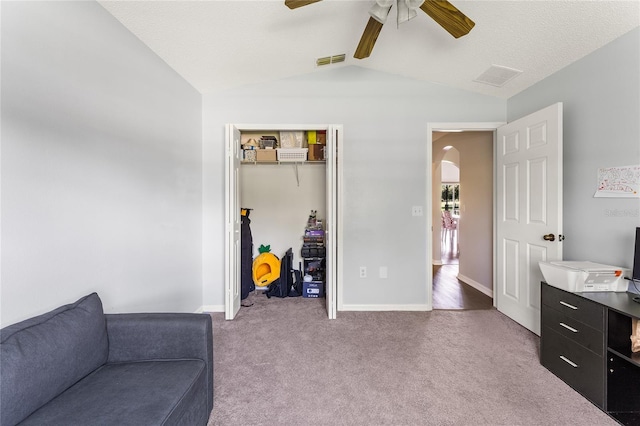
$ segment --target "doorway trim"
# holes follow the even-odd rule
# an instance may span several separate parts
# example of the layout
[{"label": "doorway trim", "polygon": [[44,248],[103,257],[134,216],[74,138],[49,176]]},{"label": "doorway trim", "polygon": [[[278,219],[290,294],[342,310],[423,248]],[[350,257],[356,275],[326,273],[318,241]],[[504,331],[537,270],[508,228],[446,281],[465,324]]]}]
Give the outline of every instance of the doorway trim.
[{"label": "doorway trim", "polygon": [[[432,265],[433,259],[433,216],[431,213],[433,209],[432,177],[433,169],[432,165],[433,157],[433,131],[491,131],[493,134],[493,158],[495,158],[496,150],[496,129],[508,123],[504,122],[428,122],[427,128],[426,171],[426,193],[425,197],[427,209],[425,234],[428,239],[427,246],[426,272],[427,298],[426,304],[428,312],[433,310],[433,269]],[[492,284],[493,292],[495,295],[496,283],[496,248],[495,244],[496,238],[496,191],[496,168],[494,160],[493,171],[493,198],[492,202],[493,208],[493,239],[492,243],[493,259],[493,280]],[[494,297],[493,302],[495,308],[496,301]]]},{"label": "doorway trim", "polygon": [[[343,161],[342,157],[343,129],[343,124],[249,124],[227,123],[225,136],[226,148],[225,158],[237,157],[240,147],[239,143],[233,142],[233,129],[239,132],[246,131],[306,131],[311,129],[327,131],[327,155],[325,167],[327,174],[327,185],[326,189],[327,199],[331,198],[331,216],[327,210],[327,216],[333,217],[333,223],[327,222],[325,229],[327,236],[327,260],[334,259],[325,279],[325,295],[328,319],[336,319],[337,313],[342,304],[343,258],[343,201]],[[229,252],[228,248],[231,240],[235,237],[234,233],[233,224],[240,221],[240,209],[236,208],[232,215],[228,213],[230,202],[229,192],[238,191],[237,198],[239,203],[240,198],[239,187],[239,178],[229,179],[230,173],[234,170],[238,171],[239,164],[230,165],[228,160],[225,169],[225,190],[227,194],[225,198],[225,220],[225,319],[232,320],[237,312],[232,301],[235,296],[239,299],[239,276],[240,258],[239,253]],[[232,278],[232,272],[236,268],[238,272],[236,279]]]}]

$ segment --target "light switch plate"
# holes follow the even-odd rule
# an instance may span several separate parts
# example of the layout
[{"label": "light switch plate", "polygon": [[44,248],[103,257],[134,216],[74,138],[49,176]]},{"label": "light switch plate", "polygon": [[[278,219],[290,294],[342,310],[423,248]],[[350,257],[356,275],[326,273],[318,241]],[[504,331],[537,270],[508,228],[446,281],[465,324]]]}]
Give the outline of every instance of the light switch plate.
[{"label": "light switch plate", "polygon": [[388,278],[388,268],[385,266],[380,266],[379,271],[379,278],[385,279]]},{"label": "light switch plate", "polygon": [[423,207],[421,206],[413,206],[412,209],[412,216],[423,216]]}]

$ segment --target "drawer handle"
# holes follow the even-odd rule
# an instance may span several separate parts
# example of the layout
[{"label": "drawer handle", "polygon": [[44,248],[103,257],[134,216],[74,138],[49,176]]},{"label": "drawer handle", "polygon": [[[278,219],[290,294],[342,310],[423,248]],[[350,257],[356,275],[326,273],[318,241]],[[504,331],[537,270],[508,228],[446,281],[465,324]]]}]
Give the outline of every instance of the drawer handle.
[{"label": "drawer handle", "polygon": [[574,368],[577,368],[578,366],[578,365],[570,360],[564,356],[561,355],[560,358],[564,361],[570,365]]},{"label": "drawer handle", "polygon": [[576,310],[579,308],[577,307],[562,301],[559,302],[559,303],[571,309]]},{"label": "drawer handle", "polygon": [[578,330],[562,322],[560,322],[559,325],[574,333],[577,333],[578,331]]}]

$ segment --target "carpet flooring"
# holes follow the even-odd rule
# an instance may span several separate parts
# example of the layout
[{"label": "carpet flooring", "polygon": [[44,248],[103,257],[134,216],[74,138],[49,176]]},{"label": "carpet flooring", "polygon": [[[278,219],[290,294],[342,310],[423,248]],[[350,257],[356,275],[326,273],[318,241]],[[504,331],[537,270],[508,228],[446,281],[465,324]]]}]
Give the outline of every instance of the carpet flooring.
[{"label": "carpet flooring", "polygon": [[208,426],[254,425],[611,425],[618,424],[539,364],[539,338],[495,310],[412,312],[338,312],[338,320],[327,320],[323,300],[294,298],[276,299],[251,294],[252,307],[242,307],[235,320],[225,321],[222,313],[214,313],[214,407]]}]

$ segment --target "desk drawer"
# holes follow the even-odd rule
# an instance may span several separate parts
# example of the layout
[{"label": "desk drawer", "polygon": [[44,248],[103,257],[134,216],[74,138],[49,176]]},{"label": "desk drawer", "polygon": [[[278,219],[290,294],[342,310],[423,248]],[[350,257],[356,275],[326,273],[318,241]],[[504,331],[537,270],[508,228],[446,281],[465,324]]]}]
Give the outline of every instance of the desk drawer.
[{"label": "desk drawer", "polygon": [[542,323],[540,328],[544,330],[546,326],[561,335],[572,340],[590,350],[599,356],[603,356],[604,350],[604,336],[603,332],[595,329],[581,322],[545,305],[542,305],[541,314]]},{"label": "desk drawer", "polygon": [[571,340],[547,327],[543,329],[543,338],[541,342],[541,364],[600,408],[604,406],[604,358],[600,357]]},{"label": "desk drawer", "polygon": [[604,331],[604,307],[589,300],[583,298],[578,295],[558,289],[543,282],[541,298],[543,304],[556,310],[599,331]]}]

